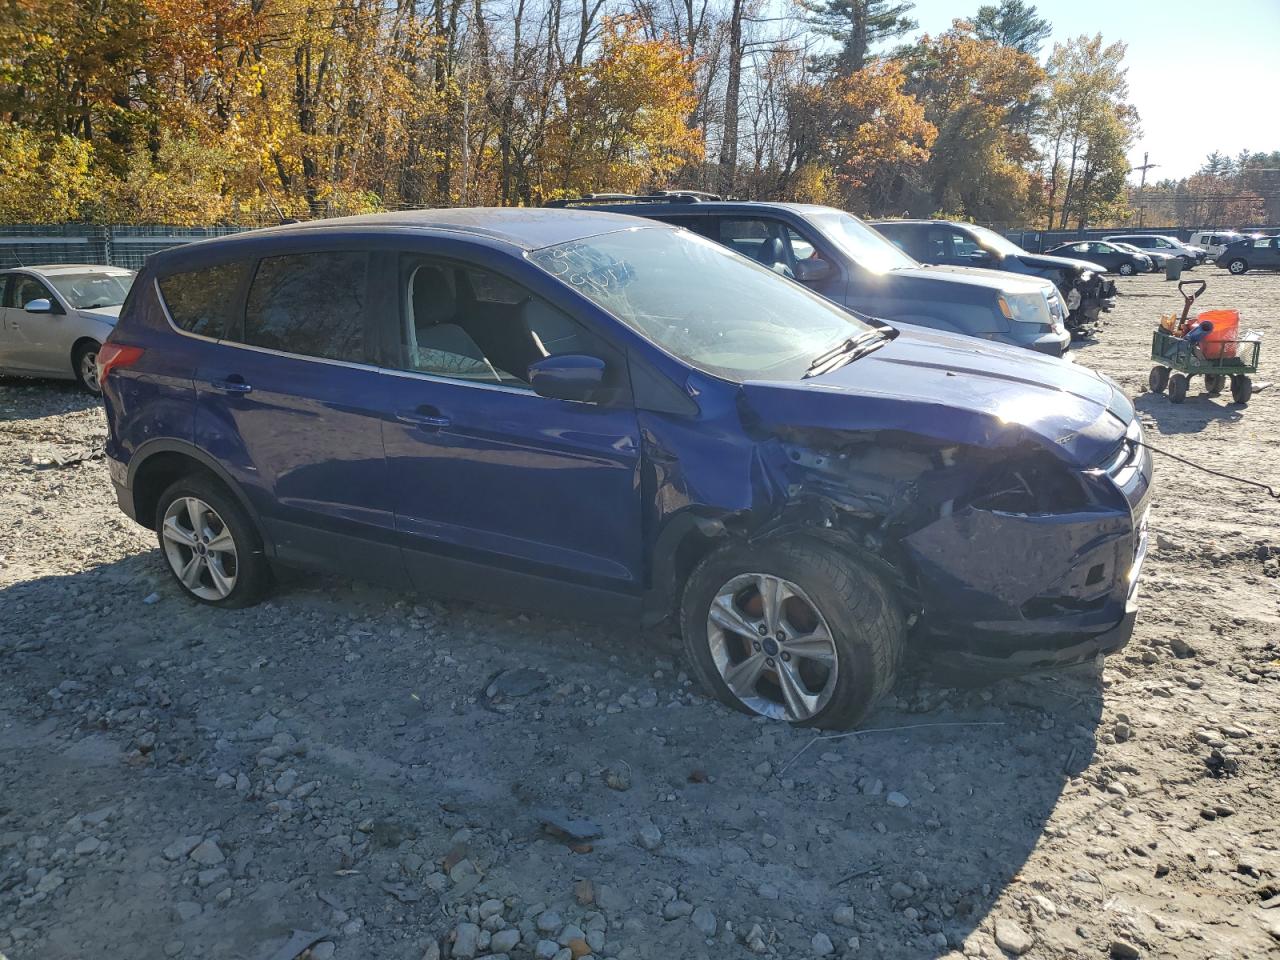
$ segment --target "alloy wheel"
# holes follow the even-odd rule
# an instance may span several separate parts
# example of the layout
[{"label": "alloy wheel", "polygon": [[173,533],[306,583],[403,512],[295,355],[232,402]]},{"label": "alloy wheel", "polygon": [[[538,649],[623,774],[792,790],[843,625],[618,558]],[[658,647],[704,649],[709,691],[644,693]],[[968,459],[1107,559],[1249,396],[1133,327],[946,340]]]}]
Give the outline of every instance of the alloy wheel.
[{"label": "alloy wheel", "polygon": [[82,353],[80,360],[80,373],[81,379],[87,388],[97,394],[101,389],[97,359],[97,353],[94,349]]},{"label": "alloy wheel", "polygon": [[205,600],[216,601],[226,598],[235,587],[238,570],[238,554],[232,533],[223,520],[208,504],[196,497],[178,497],[170,504],[165,513],[161,530],[166,558],[178,579],[193,595]]},{"label": "alloy wheel", "polygon": [[770,718],[796,722],[810,719],[826,707],[835,689],[839,665],[837,648],[825,618],[800,587],[787,580],[763,573],[748,573],[733,577],[718,590],[707,614],[707,635],[710,653],[722,680],[736,698],[751,711]]}]

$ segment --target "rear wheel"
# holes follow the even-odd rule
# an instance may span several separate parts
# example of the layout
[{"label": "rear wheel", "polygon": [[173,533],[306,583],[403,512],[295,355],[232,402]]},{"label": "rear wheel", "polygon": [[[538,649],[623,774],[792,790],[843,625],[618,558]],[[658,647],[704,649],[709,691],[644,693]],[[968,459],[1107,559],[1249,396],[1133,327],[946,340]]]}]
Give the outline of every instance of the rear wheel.
[{"label": "rear wheel", "polygon": [[1132,276],[1135,272],[1134,266],[1130,263],[1121,263],[1118,269],[1119,274],[1123,276]]},{"label": "rear wheel", "polygon": [[1246,375],[1233,375],[1231,378],[1231,390],[1233,401],[1239,404],[1247,404],[1251,397],[1253,390],[1253,386],[1251,378]]},{"label": "rear wheel", "polygon": [[101,387],[98,374],[97,357],[100,346],[95,340],[80,344],[74,351],[72,359],[73,369],[77,381],[84,390],[96,395],[101,393]]},{"label": "rear wheel", "polygon": [[1152,367],[1149,376],[1149,387],[1152,392],[1157,393],[1163,393],[1169,381],[1170,371],[1168,367],[1156,365]]},{"label": "rear wheel", "polygon": [[715,551],[697,566],[686,583],[681,608],[682,633],[687,654],[704,687],[734,709],[802,726],[841,729],[855,725],[892,686],[905,642],[905,619],[883,580],[843,553],[817,541],[799,540],[751,547],[733,542]]},{"label": "rear wheel", "polygon": [[155,522],[159,543],[171,573],[186,595],[202,603],[229,608],[250,606],[260,600],[270,583],[270,568],[263,551],[261,540],[248,514],[221,484],[208,476],[192,475],[178,480],[167,488],[158,500]]},{"label": "rear wheel", "polygon": [[1212,395],[1218,395],[1222,390],[1226,382],[1226,376],[1222,374],[1211,374],[1204,377],[1206,391]]},{"label": "rear wheel", "polygon": [[1233,274],[1238,275],[1244,274],[1248,268],[1247,262],[1241,258],[1234,258],[1228,262],[1227,267],[1228,271]]},{"label": "rear wheel", "polygon": [[1171,402],[1178,404],[1184,401],[1187,393],[1189,382],[1186,375],[1179,373],[1175,373],[1169,378],[1168,385],[1168,395]]}]

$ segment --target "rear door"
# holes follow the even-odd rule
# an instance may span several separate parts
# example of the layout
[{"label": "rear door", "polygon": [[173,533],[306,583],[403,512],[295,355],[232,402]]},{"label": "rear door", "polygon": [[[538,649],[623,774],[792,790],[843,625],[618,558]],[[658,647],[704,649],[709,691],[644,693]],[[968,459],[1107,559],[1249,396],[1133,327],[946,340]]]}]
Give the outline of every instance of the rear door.
[{"label": "rear door", "polygon": [[282,561],[364,575],[397,585],[402,579],[388,472],[381,439],[381,424],[388,401],[386,379],[371,361],[367,303],[369,253],[349,247],[345,249],[298,249],[257,260],[239,293],[225,334],[199,351],[196,382],[196,442],[229,469],[253,501]]},{"label": "rear door", "polygon": [[[628,387],[624,357],[563,309],[532,290],[516,264],[509,270],[453,255],[468,248],[451,243],[448,256],[406,252],[383,262],[380,289],[395,291],[380,307],[392,414],[382,427],[395,498],[396,521],[411,577],[424,590],[545,607],[571,594],[578,598],[638,597],[643,578],[640,500],[640,434]],[[606,360],[611,396],[597,404],[539,397],[528,385],[528,365],[544,356],[585,353]]]}]

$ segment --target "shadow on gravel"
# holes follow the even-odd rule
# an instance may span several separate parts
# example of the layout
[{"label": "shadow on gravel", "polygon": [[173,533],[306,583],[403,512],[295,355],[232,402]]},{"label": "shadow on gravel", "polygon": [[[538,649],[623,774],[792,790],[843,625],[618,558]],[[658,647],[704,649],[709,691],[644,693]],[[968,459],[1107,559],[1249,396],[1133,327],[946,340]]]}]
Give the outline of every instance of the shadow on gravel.
[{"label": "shadow on gravel", "polygon": [[68,381],[0,376],[0,424],[7,421],[34,420],[79,411],[101,406],[101,398],[86,393],[75,381]]},{"label": "shadow on gravel", "polygon": [[1163,394],[1144,392],[1134,400],[1135,409],[1157,421],[1162,435],[1199,433],[1211,424],[1233,423],[1243,418],[1246,408],[1230,402],[1229,389],[1215,398],[1203,391],[1202,383],[1196,381],[1192,385],[1183,404],[1174,404]]},{"label": "shadow on gravel", "polygon": [[[886,703],[852,736],[821,736],[732,712],[695,693],[670,651],[633,629],[597,627],[403,595],[338,580],[295,581],[256,609],[223,612],[181,599],[151,552],[68,576],[46,577],[0,589],[0,687],[23,725],[52,724],[45,749],[14,749],[4,756],[12,808],[0,830],[50,831],[111,793],[122,798],[102,838],[124,858],[79,861],[55,894],[22,910],[34,942],[74,956],[77,943],[149,957],[174,938],[203,943],[208,956],[259,956],[257,945],[296,929],[341,928],[339,955],[419,959],[424,941],[449,935],[460,909],[491,897],[547,906],[574,924],[599,909],[609,922],[604,958],[718,958],[755,952],[810,957],[830,938],[836,954],[933,960],[971,940],[1034,848],[1077,824],[1049,823],[1065,784],[1090,764],[1102,703],[1099,677],[1091,670],[957,691],[907,676]],[[231,874],[197,886],[194,869],[160,855],[176,838],[214,830]],[[89,738],[119,748],[108,769],[73,768],[63,757],[76,741]],[[588,822],[593,836],[572,843],[546,826],[566,819]],[[305,800],[281,801],[283,781],[317,785]],[[185,921],[174,916],[182,900],[208,905]],[[139,871],[150,880],[145,896],[128,886]],[[244,788],[215,785],[218,776],[244,779]],[[520,680],[504,688],[495,679],[514,669]],[[335,902],[360,925],[333,919]],[[986,956],[1000,955],[985,931]],[[71,679],[51,702],[47,691]]]}]

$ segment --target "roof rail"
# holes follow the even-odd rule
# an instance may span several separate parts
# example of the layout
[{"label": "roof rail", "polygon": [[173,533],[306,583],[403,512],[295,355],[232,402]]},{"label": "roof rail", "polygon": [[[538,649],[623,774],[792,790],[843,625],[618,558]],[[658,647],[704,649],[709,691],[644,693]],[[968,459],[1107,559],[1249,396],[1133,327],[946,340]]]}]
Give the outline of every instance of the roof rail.
[{"label": "roof rail", "polygon": [[634,203],[657,202],[692,203],[708,201],[718,201],[723,198],[719,195],[703,191],[689,190],[665,190],[647,194],[605,193],[590,193],[574,198],[562,198],[545,202],[546,207],[566,207],[606,203]]}]

